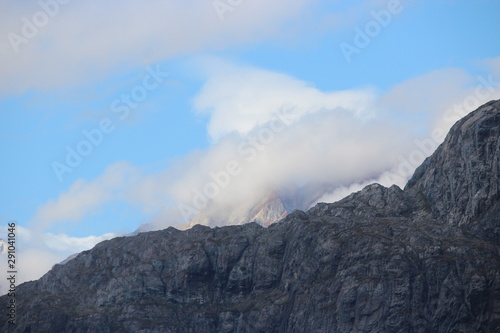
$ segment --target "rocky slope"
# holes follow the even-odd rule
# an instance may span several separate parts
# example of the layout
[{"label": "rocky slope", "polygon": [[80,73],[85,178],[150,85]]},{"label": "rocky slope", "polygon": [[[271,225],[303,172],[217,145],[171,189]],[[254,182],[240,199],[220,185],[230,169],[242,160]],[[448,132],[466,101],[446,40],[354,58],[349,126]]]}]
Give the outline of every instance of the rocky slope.
[{"label": "rocky slope", "polygon": [[[255,223],[213,229],[198,225],[186,232],[172,228],[104,241],[64,265],[57,265],[41,279],[18,286],[17,326],[8,326],[5,315],[0,318],[1,331],[34,332],[454,332],[500,332],[500,312],[499,175],[500,101],[493,101],[483,106],[457,123],[441,146],[417,171],[404,190],[394,186],[388,188],[374,184],[334,204],[319,204],[306,212],[296,211],[281,221],[265,228]],[[1,304],[7,304],[7,296],[0,297]]]},{"label": "rocky slope", "polygon": [[498,219],[500,212],[500,125],[499,101],[491,101],[477,111],[470,114],[460,121],[452,129],[444,142],[431,157],[427,158],[408,183],[405,190],[411,193],[422,192],[427,199],[434,216],[450,225],[458,226],[481,238],[500,245],[500,226]]}]

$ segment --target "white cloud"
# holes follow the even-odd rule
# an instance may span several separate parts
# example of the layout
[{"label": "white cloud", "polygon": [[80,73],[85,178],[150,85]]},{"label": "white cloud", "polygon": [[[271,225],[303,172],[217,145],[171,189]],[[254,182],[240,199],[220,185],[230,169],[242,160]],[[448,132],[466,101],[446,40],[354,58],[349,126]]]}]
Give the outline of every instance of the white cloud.
[{"label": "white cloud", "polygon": [[316,203],[324,202],[331,203],[338,201],[353,193],[361,190],[368,185],[376,182],[375,180],[366,181],[361,183],[357,183],[351,184],[347,186],[341,186],[336,189],[332,192],[324,194],[323,196],[318,199]]},{"label": "white cloud", "polygon": [[395,86],[381,98],[380,103],[399,112],[404,111],[404,112],[434,115],[449,104],[450,102],[462,96],[465,87],[467,87],[472,83],[473,79],[470,75],[461,69],[451,68],[436,70],[414,78],[409,79]]},{"label": "white cloud", "polygon": [[45,233],[41,239],[43,243],[48,249],[58,251],[65,253],[75,253],[83,251],[91,248],[95,245],[100,242],[117,236],[117,233],[107,233],[99,236],[75,237],[70,236],[65,234],[59,234]]},{"label": "white cloud", "polygon": [[[282,25],[297,15],[307,2],[303,0],[277,1],[272,2],[261,0],[246,1],[229,13],[222,22],[210,1],[151,1],[146,4],[140,1],[127,0],[123,1],[72,1],[54,10],[55,15],[39,25],[27,40],[13,48],[8,38],[0,38],[0,77],[0,91],[7,93],[20,93],[29,88],[42,89],[59,88],[74,84],[79,84],[108,75],[117,69],[140,67],[156,62],[202,50],[217,50],[233,44],[246,43],[266,39],[285,32]],[[0,35],[6,37],[12,32],[23,38],[23,17],[33,23],[33,16],[43,17],[44,13],[38,2],[22,3],[12,0],[0,3]]]},{"label": "white cloud", "polygon": [[334,191],[326,193],[317,200],[313,205],[320,202],[332,203],[340,200],[353,193],[361,190],[368,185],[375,183],[388,187],[394,185],[398,186],[403,189],[410,175],[406,174],[403,175],[398,172],[397,168],[394,168],[381,174],[379,177],[361,182],[357,182],[351,183],[347,185],[337,187]]},{"label": "white cloud", "polygon": [[[198,190],[204,193],[209,183],[214,183],[214,176],[226,172],[229,163],[236,162],[241,173],[234,176],[211,198],[210,207],[212,214],[219,214],[244,203],[249,205],[262,199],[269,191],[311,182],[344,185],[380,174],[396,164],[398,155],[404,153],[411,142],[411,132],[395,123],[376,106],[376,95],[370,90],[359,90],[324,92],[307,83],[286,75],[253,68],[219,64],[214,67],[212,61],[206,84],[195,99],[198,112],[210,112],[209,131],[217,142],[205,151],[194,152],[159,173],[142,177],[134,172],[132,167],[125,165],[112,167],[100,177],[92,181],[77,181],[55,201],[51,201],[40,207],[32,223],[45,228],[55,223],[78,220],[111,200],[121,200],[139,206],[145,214],[154,215],[155,224],[165,226],[178,223],[184,217],[176,206],[180,203],[192,205]],[[276,116],[276,111],[284,116],[285,121]]]},{"label": "white cloud", "polygon": [[205,66],[210,68],[208,80],[194,101],[195,108],[199,113],[210,113],[210,122],[207,130],[212,139],[217,140],[226,134],[235,131],[242,135],[246,135],[257,126],[267,123],[272,117],[274,113],[283,108],[293,109],[293,113],[298,119],[304,115],[324,110],[345,109],[361,118],[367,118],[373,114],[374,94],[370,89],[358,90],[324,92],[319,90],[308,83],[283,74],[249,67],[241,67],[211,60]]},{"label": "white cloud", "polygon": [[486,66],[486,68],[494,74],[496,80],[499,81],[500,81],[500,77],[499,79],[500,73],[500,56],[498,57],[497,57],[486,59],[482,61]]},{"label": "white cloud", "polygon": [[50,200],[39,208],[33,218],[29,221],[28,225],[37,230],[45,230],[55,223],[64,222],[78,221],[108,201],[121,198],[122,192],[132,185],[132,183],[137,176],[137,170],[126,163],[122,162],[118,162],[108,166],[102,175],[92,182],[88,182],[82,179],[75,181],[71,186],[68,191],[63,193],[55,200]]},{"label": "white cloud", "polygon": [[[100,242],[120,235],[113,233],[108,233],[100,236],[72,237],[65,234],[55,234],[39,232],[38,231],[17,226],[16,229],[16,267],[17,273],[16,286],[27,281],[38,279],[56,264],[61,262],[71,255],[91,248]],[[7,271],[7,262],[6,258],[0,258],[0,269],[5,272]],[[7,284],[2,281],[0,284],[0,295],[7,292]]]},{"label": "white cloud", "polygon": [[321,18],[321,27],[326,30],[352,29],[357,25],[364,24],[369,20],[373,19],[369,14],[374,10],[386,9],[388,5],[388,0],[366,0],[364,1],[357,1],[349,2],[337,1],[338,3],[333,8],[329,8],[328,13]]},{"label": "white cloud", "polygon": [[[167,186],[169,197],[178,202],[189,203],[193,201],[195,190],[202,192],[205,186],[213,181],[209,173],[223,171],[228,161],[237,160],[243,171],[237,176],[231,177],[231,183],[212,199],[209,207],[214,215],[233,207],[258,201],[271,190],[308,182],[332,184],[338,186],[337,190],[323,199],[335,200],[351,191],[359,189],[372,182],[379,182],[386,186],[396,184],[403,187],[415,168],[436,148],[440,141],[432,136],[436,128],[445,135],[452,123],[465,114],[460,114],[451,119],[444,114],[454,103],[463,101],[464,96],[473,93],[479,82],[477,78],[462,70],[450,68],[435,71],[403,82],[395,86],[386,93],[378,96],[371,90],[356,90],[337,92],[325,92],[315,88],[306,82],[281,74],[253,68],[230,65],[213,61],[208,63],[209,69],[207,82],[194,101],[197,111],[210,114],[209,133],[217,143],[208,150],[191,157],[190,161],[176,179]],[[238,153],[238,147],[258,137],[260,132],[269,127],[272,119],[278,110],[290,110],[295,117],[284,130],[273,134],[274,138],[248,162],[249,155]],[[429,144],[424,149],[417,143],[433,141],[429,151]],[[482,100],[481,104],[493,98],[494,94]]]},{"label": "white cloud", "polygon": [[[197,111],[210,114],[208,130],[215,143],[205,151],[197,151],[176,161],[172,166],[155,174],[141,176],[137,170],[127,165],[115,165],[94,181],[78,181],[57,199],[40,207],[32,222],[43,228],[62,221],[79,220],[110,200],[120,200],[140,207],[145,214],[154,216],[152,220],[158,228],[177,224],[184,217],[177,207],[179,202],[194,207],[197,200],[215,215],[220,216],[238,206],[255,204],[271,191],[308,183],[327,183],[339,188],[322,200],[333,200],[374,180],[389,186],[395,183],[402,187],[413,171],[432,151],[422,150],[415,140],[428,138],[434,128],[443,127],[445,133],[451,125],[449,117],[445,117],[447,108],[473,91],[478,83],[472,75],[457,69],[445,69],[426,74],[403,82],[382,95],[376,95],[372,90],[322,91],[307,83],[286,75],[269,71],[211,61],[204,64],[209,67],[206,83],[194,100]],[[227,172],[228,163],[236,162],[240,171],[215,189],[217,193],[209,196],[204,194],[216,176]],[[278,130],[272,127],[277,124],[276,112],[289,112],[289,121]],[[436,141],[431,150],[441,143]],[[199,192],[209,199],[200,198]]]},{"label": "white cloud", "polygon": [[427,136],[434,128],[440,128],[446,133],[454,122],[464,115],[460,115],[450,120],[444,119],[443,114],[448,108],[468,94],[470,93],[470,88],[475,82],[475,78],[468,73],[460,69],[454,68],[447,68],[438,70],[413,78],[407,80],[395,86],[378,101],[382,107],[394,110],[394,116],[398,118],[398,113],[403,113],[405,121],[409,123],[419,119],[424,131],[428,131]]}]

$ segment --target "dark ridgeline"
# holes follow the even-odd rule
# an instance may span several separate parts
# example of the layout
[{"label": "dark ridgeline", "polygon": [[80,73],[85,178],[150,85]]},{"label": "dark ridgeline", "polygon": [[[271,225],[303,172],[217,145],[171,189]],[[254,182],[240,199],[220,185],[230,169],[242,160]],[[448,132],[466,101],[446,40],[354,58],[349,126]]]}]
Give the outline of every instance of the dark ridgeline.
[{"label": "dark ridgeline", "polygon": [[[173,228],[105,241],[63,265],[57,265],[39,280],[19,285],[17,296],[17,332],[29,332],[334,332],[500,332],[500,101],[491,101],[456,123],[443,144],[417,170],[404,191],[395,186],[388,188],[374,184],[333,204],[319,204],[307,212],[297,211],[266,229],[254,223],[213,229],[197,226],[182,232]],[[3,314],[0,324],[2,332],[10,332],[7,317]],[[0,303],[5,305],[9,298],[3,296]]]}]

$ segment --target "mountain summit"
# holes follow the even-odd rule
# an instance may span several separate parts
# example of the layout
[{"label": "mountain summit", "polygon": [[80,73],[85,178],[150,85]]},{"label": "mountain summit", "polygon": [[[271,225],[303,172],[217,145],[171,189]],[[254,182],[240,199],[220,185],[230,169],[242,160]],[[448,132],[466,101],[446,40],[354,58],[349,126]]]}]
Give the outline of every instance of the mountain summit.
[{"label": "mountain summit", "polygon": [[[404,190],[396,186],[387,188],[375,183],[333,204],[320,203],[306,212],[296,211],[265,229],[256,223],[218,228],[197,225],[185,232],[173,228],[105,241],[62,265],[57,265],[39,280],[21,284],[17,291],[17,326],[8,325],[6,316],[1,316],[0,327],[6,332],[298,332],[500,332],[500,101],[492,101],[482,106],[455,124],[443,143],[416,171]],[[7,295],[0,302],[7,305]]]}]

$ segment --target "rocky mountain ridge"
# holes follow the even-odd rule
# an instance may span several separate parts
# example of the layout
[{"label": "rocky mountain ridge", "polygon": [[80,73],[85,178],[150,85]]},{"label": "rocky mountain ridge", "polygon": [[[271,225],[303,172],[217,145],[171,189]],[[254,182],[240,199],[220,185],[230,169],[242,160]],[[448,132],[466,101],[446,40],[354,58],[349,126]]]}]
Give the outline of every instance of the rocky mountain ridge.
[{"label": "rocky mountain ridge", "polygon": [[[500,195],[500,101],[491,101],[456,123],[442,145],[416,171],[404,190],[396,186],[386,188],[376,183],[333,204],[318,204],[306,212],[296,211],[266,229],[256,223],[218,228],[198,225],[184,232],[173,228],[105,241],[63,265],[57,265],[39,280],[19,285],[16,295],[18,302],[16,327],[9,325],[5,316],[0,319],[1,331],[30,332],[437,332],[500,332]],[[8,301],[7,296],[1,296],[2,305]]]}]

